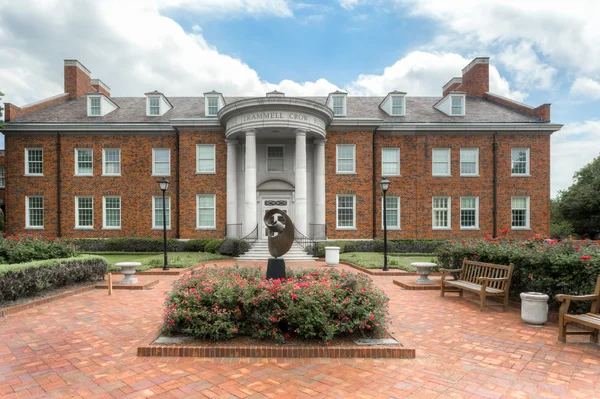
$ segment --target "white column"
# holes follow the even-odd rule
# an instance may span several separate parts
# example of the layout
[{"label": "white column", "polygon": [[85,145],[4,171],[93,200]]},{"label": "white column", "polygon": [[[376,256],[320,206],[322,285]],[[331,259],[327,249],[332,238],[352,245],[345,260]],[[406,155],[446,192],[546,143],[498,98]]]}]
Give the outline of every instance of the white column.
[{"label": "white column", "polygon": [[256,187],[257,172],[256,151],[256,132],[253,128],[249,130],[245,131],[246,146],[245,161],[245,192],[244,227],[243,225],[244,235],[250,234],[257,225]]},{"label": "white column", "polygon": [[325,146],[326,140],[315,140],[314,143],[315,147],[314,158],[314,184],[315,182],[314,191],[314,206],[315,214],[314,223],[318,225],[322,225],[321,230],[318,230],[314,233],[320,236],[311,238],[325,239],[325,233],[326,216],[325,206],[326,202],[325,179]]},{"label": "white column", "polygon": [[294,224],[298,231],[307,236],[307,166],[306,143],[306,130],[300,129],[296,129],[295,176],[295,196],[294,209],[295,217]]},{"label": "white column", "polygon": [[[234,225],[238,223],[237,191],[237,140],[226,140],[227,146],[227,178],[226,185],[227,207],[227,225]],[[232,227],[227,231],[228,237],[234,237],[238,234],[244,233],[236,228]]]}]

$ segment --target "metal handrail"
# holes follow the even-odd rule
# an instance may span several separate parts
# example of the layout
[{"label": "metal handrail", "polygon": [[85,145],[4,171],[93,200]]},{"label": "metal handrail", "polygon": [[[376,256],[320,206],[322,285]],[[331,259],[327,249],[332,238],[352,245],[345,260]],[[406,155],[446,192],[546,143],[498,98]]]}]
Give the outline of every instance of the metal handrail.
[{"label": "metal handrail", "polygon": [[226,227],[226,238],[235,238],[239,239],[241,238],[242,230],[242,223],[236,223],[234,224],[227,224]]},{"label": "metal handrail", "polygon": [[310,255],[317,256],[317,242],[312,239],[308,237],[301,233],[298,229],[294,227],[295,231],[294,240],[300,247]]},{"label": "metal handrail", "polygon": [[255,228],[247,235],[243,237],[236,242],[236,253],[241,256],[240,243],[243,241],[249,244],[250,248],[258,239],[258,223]]}]

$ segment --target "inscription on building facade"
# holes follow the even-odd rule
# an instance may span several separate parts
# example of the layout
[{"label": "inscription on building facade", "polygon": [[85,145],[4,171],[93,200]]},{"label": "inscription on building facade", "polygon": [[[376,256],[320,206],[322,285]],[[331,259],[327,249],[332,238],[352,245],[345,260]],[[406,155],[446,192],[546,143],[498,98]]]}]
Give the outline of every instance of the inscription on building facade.
[{"label": "inscription on building facade", "polygon": [[243,114],[233,118],[228,122],[228,126],[236,126],[240,124],[256,122],[263,122],[274,121],[281,122],[286,121],[307,123],[321,128],[325,128],[325,122],[320,118],[308,114],[291,111],[276,111],[272,112],[258,112]]}]

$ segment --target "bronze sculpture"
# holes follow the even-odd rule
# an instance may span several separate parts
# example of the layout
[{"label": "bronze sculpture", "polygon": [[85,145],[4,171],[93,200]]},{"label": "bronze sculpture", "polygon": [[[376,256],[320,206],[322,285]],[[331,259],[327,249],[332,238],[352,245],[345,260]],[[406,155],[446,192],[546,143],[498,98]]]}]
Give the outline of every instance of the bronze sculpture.
[{"label": "bronze sculpture", "polygon": [[[278,259],[289,251],[293,243],[295,230],[292,221],[286,213],[276,208],[268,211],[265,215],[263,220],[269,232],[268,237],[268,246],[269,252],[273,258],[268,259],[268,264],[266,278],[286,278],[285,269],[285,263],[283,259]],[[283,223],[279,220],[279,216],[283,218]]]}]

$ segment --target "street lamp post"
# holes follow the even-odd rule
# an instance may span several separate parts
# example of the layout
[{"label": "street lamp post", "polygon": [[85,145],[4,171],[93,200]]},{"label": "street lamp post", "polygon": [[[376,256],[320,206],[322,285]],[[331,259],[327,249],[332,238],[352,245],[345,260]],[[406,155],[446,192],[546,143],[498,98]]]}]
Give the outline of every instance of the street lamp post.
[{"label": "street lamp post", "polygon": [[387,211],[386,194],[390,184],[390,182],[387,178],[383,177],[383,179],[380,183],[383,194],[383,215],[384,237],[384,262],[383,271],[389,271],[388,265],[387,248]]},{"label": "street lamp post", "polygon": [[163,227],[164,249],[164,263],[163,270],[169,270],[168,262],[167,249],[167,238],[166,215],[166,191],[169,186],[169,181],[164,177],[157,182],[163,194]]}]

